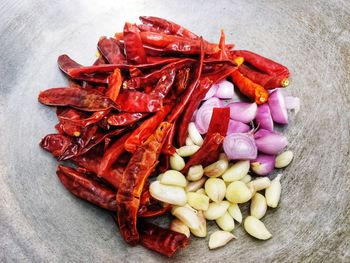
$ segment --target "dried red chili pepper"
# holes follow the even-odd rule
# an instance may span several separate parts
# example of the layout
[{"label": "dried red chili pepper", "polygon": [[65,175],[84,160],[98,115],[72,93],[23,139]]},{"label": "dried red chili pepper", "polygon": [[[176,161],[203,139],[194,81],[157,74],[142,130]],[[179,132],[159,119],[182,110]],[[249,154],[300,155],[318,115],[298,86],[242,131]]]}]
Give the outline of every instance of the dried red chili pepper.
[{"label": "dried red chili pepper", "polygon": [[171,21],[163,19],[163,18],[148,16],[140,16],[139,18],[142,22],[143,24],[151,26],[159,30],[163,30],[165,33],[179,36],[192,39],[199,39],[199,36],[198,36],[187,29]]},{"label": "dried red chili pepper", "polygon": [[57,169],[57,175],[64,186],[73,194],[78,197],[88,201],[96,205],[101,207],[112,211],[116,211],[117,202],[115,198],[116,194],[115,192],[90,179],[86,175],[82,174],[71,168],[59,165]]},{"label": "dried red chili pepper", "polygon": [[190,68],[188,67],[181,69],[177,72],[174,85],[176,88],[176,92],[178,93],[182,93],[185,89],[187,87],[190,75]]},{"label": "dried red chili pepper", "polygon": [[109,115],[107,120],[108,124],[112,125],[113,126],[125,126],[130,125],[134,123],[148,115],[147,113],[137,113],[121,112],[123,113],[118,113]]},{"label": "dried red chili pepper", "polygon": [[147,94],[145,93],[132,90],[122,90],[119,94],[116,101],[115,102],[117,106],[121,111],[128,112],[144,113],[149,112],[155,112],[161,110],[162,106],[162,98],[158,95]]},{"label": "dried red chili pepper", "polygon": [[123,179],[117,194],[117,201],[118,221],[119,227],[123,237],[129,244],[134,245],[139,241],[139,235],[136,227],[137,221],[137,213],[139,208],[141,195],[144,184],[154,169],[158,161],[158,158],[166,137],[172,126],[173,125],[167,122],[162,122],[155,132],[148,138],[146,142],[137,149],[129,162],[127,167],[123,175]]},{"label": "dried red chili pepper", "polygon": [[147,218],[159,216],[163,215],[171,210],[172,206],[173,205],[167,204],[163,205],[158,203],[157,204],[145,205],[141,205],[138,211],[138,217],[145,218]]},{"label": "dried red chili pepper", "polygon": [[60,120],[61,119],[74,125],[82,127],[85,127],[89,125],[94,124],[98,122],[104,118],[109,112],[111,110],[103,110],[101,111],[97,111],[92,113],[91,116],[88,117],[83,119],[74,119],[70,117],[64,116],[60,116]]},{"label": "dried red chili pepper", "polygon": [[186,174],[187,174],[189,168],[192,166],[196,165],[201,164],[205,166],[216,160],[211,157],[212,156],[216,156],[219,152],[222,146],[222,144],[224,137],[218,133],[214,133],[206,137],[204,142],[200,149],[193,155],[190,158],[181,172],[181,173]]},{"label": "dried red chili pepper", "polygon": [[148,25],[144,24],[140,24],[136,26],[138,27],[138,29],[142,32],[150,32],[163,33],[168,34],[169,32],[161,28],[157,27],[158,28]]},{"label": "dried red chili pepper", "polygon": [[61,133],[61,131],[70,136],[72,136],[79,137],[81,133],[81,127],[77,125],[71,121],[69,120],[80,120],[82,116],[82,114],[76,110],[71,108],[58,108],[56,112],[59,119],[59,123],[56,125],[56,129]]},{"label": "dried red chili pepper", "polygon": [[269,95],[265,88],[255,83],[238,71],[234,71],[231,75],[232,80],[233,82],[240,91],[243,94],[258,104],[262,104],[266,102],[269,96]]},{"label": "dried red chili pepper", "polygon": [[173,140],[175,135],[176,129],[177,127],[175,122],[171,129],[167,137],[162,149],[162,153],[168,155],[172,155],[176,152],[176,148],[173,145]]},{"label": "dried red chili pepper", "polygon": [[154,115],[147,119],[136,129],[135,129],[131,135],[124,144],[125,149],[130,152],[135,152],[139,146],[143,144],[153,133],[157,128],[160,123],[164,120],[166,116],[169,112],[171,108],[171,106],[166,104],[163,108]]},{"label": "dried red chili pepper", "polygon": [[230,109],[229,107],[225,107],[223,108],[214,108],[213,111],[210,122],[207,134],[206,136],[209,136],[215,133],[218,133],[223,136],[226,136],[229,122],[230,118]]},{"label": "dried red chili pepper", "polygon": [[182,97],[181,95],[180,101],[178,101],[172,111],[169,115],[167,119],[170,122],[174,122],[182,113],[189,101],[194,91],[197,87],[198,86],[203,67],[204,55],[203,42],[202,38],[200,38],[201,44],[201,51],[200,55],[199,64],[196,70],[196,71],[193,82],[191,84],[185,91],[183,95]]},{"label": "dried red chili pepper", "polygon": [[289,82],[288,77],[276,75],[270,75],[259,72],[248,66],[244,64],[240,66],[238,70],[246,77],[253,81],[254,82],[262,86],[266,89],[272,89],[280,87],[285,87],[289,85]]},{"label": "dried red chili pepper", "polygon": [[289,72],[288,68],[274,61],[250,51],[244,50],[233,50],[230,55],[243,57],[245,61],[253,66],[262,72],[266,73],[270,75],[278,76],[282,76],[286,78],[288,78],[289,74]]},{"label": "dried red chili pepper", "polygon": [[105,94],[108,97],[113,101],[116,101],[119,94],[123,79],[121,73],[120,69],[116,68],[114,71],[108,78],[108,88]]},{"label": "dried red chili pepper", "polygon": [[123,38],[125,47],[126,56],[128,61],[132,64],[142,64],[147,62],[146,54],[144,49],[139,30],[136,25],[137,24],[125,23],[123,34]]},{"label": "dried red chili pepper", "polygon": [[178,249],[187,247],[189,243],[189,239],[184,235],[180,233],[175,232],[169,229],[165,229],[145,221],[143,221],[138,224],[138,229],[140,233],[140,243],[148,249],[153,250],[162,254],[170,258]]},{"label": "dried red chili pepper", "polygon": [[177,138],[180,146],[184,145],[187,135],[188,126],[196,109],[197,109],[199,105],[205,96],[205,95],[212,85],[213,82],[208,78],[200,79],[200,83],[198,87],[193,93],[192,98],[188,103],[187,107],[182,116],[179,120],[178,130],[177,134],[178,134]]},{"label": "dried red chili pepper", "polygon": [[71,144],[72,142],[72,138],[62,134],[48,134],[41,140],[40,145],[42,148],[49,152],[55,157],[61,156],[65,151]]},{"label": "dried red chili pepper", "polygon": [[98,92],[93,90],[87,89],[72,88],[68,87],[61,88],[53,88],[40,92],[38,100],[45,105],[54,106],[70,106],[77,109],[85,111],[95,111],[106,110],[112,108],[117,108],[114,102],[105,96]]},{"label": "dried red chili pepper", "polygon": [[126,63],[126,59],[122,49],[121,48],[117,40],[112,38],[101,37],[99,41],[98,40],[97,48],[104,58],[105,57],[107,61],[111,64],[122,64]]},{"label": "dried red chili pepper", "polygon": [[176,72],[175,68],[170,68],[164,71],[164,75],[159,79],[155,87],[151,92],[150,95],[157,95],[161,97],[162,98],[166,97],[173,85],[175,78]]}]

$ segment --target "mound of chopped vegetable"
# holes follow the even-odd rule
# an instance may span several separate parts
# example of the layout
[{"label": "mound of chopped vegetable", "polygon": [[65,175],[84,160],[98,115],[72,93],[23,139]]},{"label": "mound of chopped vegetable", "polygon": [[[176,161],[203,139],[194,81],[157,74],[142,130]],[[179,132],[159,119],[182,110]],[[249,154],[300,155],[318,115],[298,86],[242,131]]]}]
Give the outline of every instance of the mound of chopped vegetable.
[{"label": "mound of chopped vegetable", "polygon": [[[217,231],[210,236],[209,249],[225,246],[233,237],[234,220],[242,223],[242,216],[238,204],[252,200],[250,215],[244,220],[244,227],[249,234],[260,239],[267,239],[272,236],[260,220],[265,214],[267,207],[277,207],[281,192],[280,175],[271,181],[267,176],[274,168],[283,168],[292,161],[293,155],[291,151],[283,152],[288,143],[287,138],[274,131],[274,123],[288,124],[287,108],[299,109],[299,99],[292,97],[283,97],[279,88],[288,86],[289,71],[285,66],[247,50],[235,50],[233,44],[226,44],[223,30],[218,44],[209,42],[179,25],[161,18],[142,16],[140,25],[125,23],[123,31],[110,38],[101,37],[97,44],[98,57],[92,66],[82,66],[64,54],[58,58],[58,66],[69,78],[69,86],[49,89],[39,93],[39,101],[46,105],[57,107],[58,123],[55,127],[58,133],[46,135],[39,145],[61,161],[69,161],[69,166],[58,164],[57,175],[68,191],[80,198],[112,212],[124,240],[132,245],[139,244],[170,257],[179,249],[188,246],[190,233],[198,237],[207,237],[206,220],[214,220],[223,231]],[[170,213],[175,217],[168,230],[152,224],[150,219]],[[253,180],[248,171],[263,177]],[[265,189],[265,197],[261,192]]]}]

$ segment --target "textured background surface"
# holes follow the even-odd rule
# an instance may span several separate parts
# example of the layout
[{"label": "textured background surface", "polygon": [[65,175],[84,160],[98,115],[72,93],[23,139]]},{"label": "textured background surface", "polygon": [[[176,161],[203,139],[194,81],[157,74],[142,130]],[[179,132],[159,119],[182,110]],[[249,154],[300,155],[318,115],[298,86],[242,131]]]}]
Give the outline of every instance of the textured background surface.
[{"label": "textured background surface", "polygon": [[349,212],[350,168],[349,156],[350,132],[349,122],[350,116],[350,4],[347,0],[321,1],[193,1],[189,4],[184,1],[87,1],[39,1],[1,0],[0,5],[0,184],[0,262],[85,262],[163,262],[165,258],[140,247],[130,247],[122,241],[111,217],[103,211],[73,197],[61,186],[55,175],[56,161],[38,147],[37,143],[42,136],[52,131],[56,120],[52,110],[37,103],[37,95],[40,90],[65,84],[65,79],[56,66],[56,57],[65,52],[81,63],[91,63],[94,59],[95,45],[100,35],[111,35],[122,28],[124,20],[137,21],[138,15],[157,15],[179,22],[212,41],[218,40],[221,27],[226,30],[228,41],[233,41],[238,47],[252,50],[282,62],[291,69],[293,76],[288,92],[302,98],[302,109],[284,130],[290,141],[290,147],[295,153],[295,161],[284,171],[282,200],[278,209],[269,212],[263,220],[275,237],[266,242],[259,242],[247,236],[240,227],[234,231],[238,238],[223,249],[208,252],[206,240],[193,239],[189,248],[183,251],[170,261],[192,261],[211,262],[215,259],[225,262],[350,262]]}]

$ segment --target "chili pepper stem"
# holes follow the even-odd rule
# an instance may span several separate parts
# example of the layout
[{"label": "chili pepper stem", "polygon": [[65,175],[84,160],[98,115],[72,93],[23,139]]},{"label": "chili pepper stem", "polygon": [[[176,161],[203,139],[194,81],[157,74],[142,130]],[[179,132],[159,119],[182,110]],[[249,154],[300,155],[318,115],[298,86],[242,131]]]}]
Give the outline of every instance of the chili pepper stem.
[{"label": "chili pepper stem", "polygon": [[281,86],[283,87],[287,87],[289,84],[289,79],[287,78],[283,79],[281,82]]}]

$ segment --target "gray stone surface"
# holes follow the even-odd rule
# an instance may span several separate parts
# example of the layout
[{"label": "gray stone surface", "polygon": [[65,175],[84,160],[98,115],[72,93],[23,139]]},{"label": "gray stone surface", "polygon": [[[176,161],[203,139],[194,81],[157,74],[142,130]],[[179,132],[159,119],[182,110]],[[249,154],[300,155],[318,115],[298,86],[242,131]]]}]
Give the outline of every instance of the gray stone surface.
[{"label": "gray stone surface", "polygon": [[55,175],[56,161],[38,146],[39,138],[52,131],[56,120],[52,109],[41,105],[36,101],[39,90],[66,84],[65,79],[56,66],[56,57],[65,52],[84,64],[94,61],[95,45],[100,35],[110,35],[122,29],[123,21],[137,21],[138,15],[158,15],[178,22],[213,41],[218,40],[221,27],[226,30],[228,41],[236,43],[237,47],[253,50],[286,64],[292,71],[292,83],[286,92],[301,97],[303,107],[297,116],[292,115],[290,124],[282,130],[288,137],[296,159],[283,173],[283,195],[278,209],[269,211],[263,220],[274,236],[268,242],[260,242],[248,237],[240,226],[234,231],[238,238],[223,249],[208,251],[206,239],[192,239],[190,247],[175,256],[172,262],[350,262],[349,213],[350,167],[349,162],[350,130],[350,5],[348,0],[318,1],[297,0],[293,1],[129,1],[43,1],[1,0],[0,5],[0,165],[0,262],[164,262],[165,258],[141,247],[130,247],[123,242],[111,217],[103,211],[73,197],[61,185]]}]

